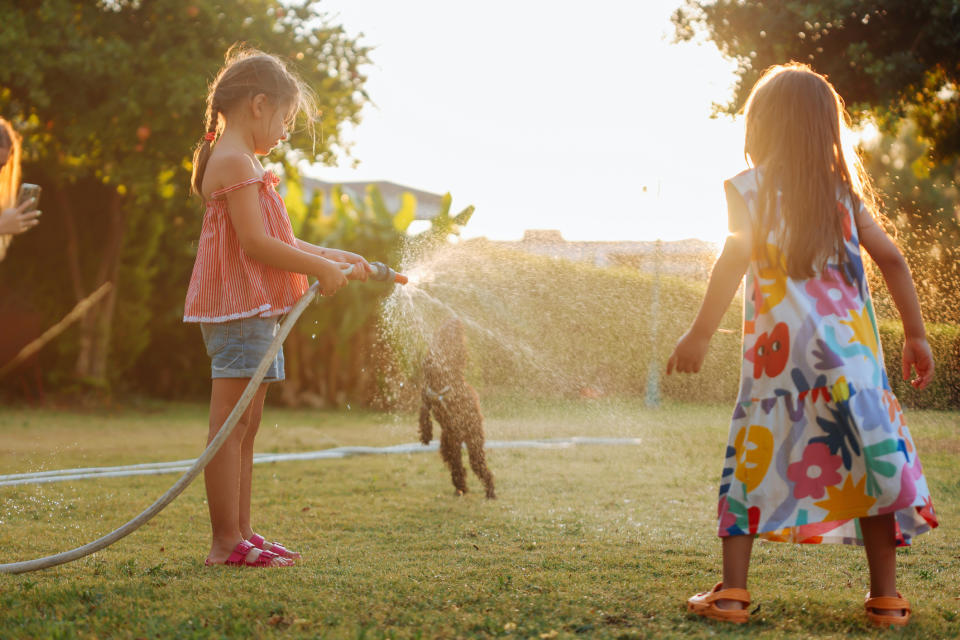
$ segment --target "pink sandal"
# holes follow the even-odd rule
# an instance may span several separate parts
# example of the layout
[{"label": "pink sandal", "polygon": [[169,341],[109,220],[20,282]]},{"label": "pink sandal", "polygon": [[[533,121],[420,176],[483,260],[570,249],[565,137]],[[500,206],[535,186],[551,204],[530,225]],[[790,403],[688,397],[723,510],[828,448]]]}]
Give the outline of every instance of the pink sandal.
[{"label": "pink sandal", "polygon": [[245,540],[238,543],[234,549],[225,561],[221,563],[213,562],[208,558],[205,561],[205,566],[214,566],[219,565],[253,567],[268,567],[272,568],[288,566],[292,565],[292,562],[276,553],[267,550],[259,549],[259,553],[251,559],[249,557],[250,552],[257,548],[250,542]]},{"label": "pink sandal", "polygon": [[264,537],[258,534],[255,534],[247,540],[255,547],[285,558],[292,560],[298,560],[302,558],[299,552],[288,550],[282,545],[276,542],[267,542]]}]

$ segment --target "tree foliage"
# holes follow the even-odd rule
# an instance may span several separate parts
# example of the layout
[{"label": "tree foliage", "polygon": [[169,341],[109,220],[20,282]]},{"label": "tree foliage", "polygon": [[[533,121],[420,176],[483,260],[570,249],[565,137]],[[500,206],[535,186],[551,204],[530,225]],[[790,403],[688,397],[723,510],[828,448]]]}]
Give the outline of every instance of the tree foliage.
[{"label": "tree foliage", "polygon": [[711,2],[688,1],[672,15],[678,40],[693,40],[702,29],[724,55],[738,62],[738,79],[732,101],[717,108],[730,113],[738,112],[759,75],[771,65],[793,60],[810,64],[817,71],[827,75],[855,114],[867,109],[893,133],[900,118],[908,114],[917,122],[917,132],[930,144],[935,161],[956,159],[960,152],[960,4],[954,0],[718,0]]},{"label": "tree foliage", "polygon": [[[739,112],[756,80],[768,66],[793,60],[810,64],[815,70],[828,76],[848,105],[848,110],[855,119],[867,115],[879,124],[883,136],[864,147],[867,169],[884,201],[883,208],[897,232],[899,242],[913,270],[926,318],[936,321],[960,323],[960,306],[943,302],[960,297],[960,224],[957,182],[960,173],[960,3],[955,0],[838,0],[809,2],[792,0],[719,0],[701,3],[690,0],[672,15],[678,40],[694,40],[703,34],[739,65],[733,100],[715,109],[730,114]],[[880,309],[895,317],[891,301],[880,290]]]},{"label": "tree foliage", "polygon": [[[908,119],[903,122],[896,135],[881,136],[866,147],[866,167],[880,193],[885,194],[884,208],[897,234],[897,240],[910,265],[925,317],[928,321],[960,324],[960,306],[957,302],[960,291],[960,225],[957,220],[957,206],[960,196],[956,180],[957,167],[945,164],[930,165],[928,161],[928,146],[917,138],[915,122]],[[871,288],[879,293],[879,312],[887,317],[898,318],[894,305],[877,281]]]},{"label": "tree foliage", "polygon": [[357,121],[366,97],[363,89],[368,50],[318,11],[317,3],[259,0],[0,0],[0,110],[24,135],[24,179],[44,186],[44,224],[14,243],[0,279],[17,287],[15,298],[54,319],[105,280],[116,282],[114,294],[85,319],[76,341],[59,341],[56,352],[44,354],[64,371],[64,360],[75,360],[74,376],[100,385],[122,379],[147,345],[157,339],[170,340],[181,309],[201,220],[201,205],[189,196],[190,157],[202,134],[207,85],[223,62],[224,52],[238,40],[281,56],[317,92],[321,115],[315,139],[301,129],[276,157],[328,162],[341,147],[340,125]]}]

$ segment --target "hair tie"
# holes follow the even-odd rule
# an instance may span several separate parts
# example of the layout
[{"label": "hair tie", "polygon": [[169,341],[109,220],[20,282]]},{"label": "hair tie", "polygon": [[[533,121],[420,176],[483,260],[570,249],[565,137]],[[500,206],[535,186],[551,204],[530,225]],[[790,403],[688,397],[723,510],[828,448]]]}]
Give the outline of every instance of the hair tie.
[{"label": "hair tie", "polygon": [[210,131],[212,132],[208,132],[204,135],[204,139],[209,142],[210,142],[214,141],[216,137],[216,132],[214,131]]}]

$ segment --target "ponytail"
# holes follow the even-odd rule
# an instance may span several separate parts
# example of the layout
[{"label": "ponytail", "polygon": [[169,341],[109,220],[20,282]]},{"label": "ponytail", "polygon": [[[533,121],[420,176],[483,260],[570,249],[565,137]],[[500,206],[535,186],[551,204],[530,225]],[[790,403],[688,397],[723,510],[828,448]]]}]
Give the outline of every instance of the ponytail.
[{"label": "ponytail", "polygon": [[206,117],[206,133],[195,149],[193,157],[193,170],[191,180],[192,191],[202,197],[202,183],[208,161],[212,152],[212,148],[219,126],[219,109],[215,99],[215,88],[208,98]]}]

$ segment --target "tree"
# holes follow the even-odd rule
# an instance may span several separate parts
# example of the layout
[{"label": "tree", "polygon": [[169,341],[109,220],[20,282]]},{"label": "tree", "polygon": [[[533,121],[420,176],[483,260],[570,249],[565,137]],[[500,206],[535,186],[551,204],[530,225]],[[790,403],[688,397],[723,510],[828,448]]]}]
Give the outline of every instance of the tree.
[{"label": "tree", "polygon": [[[715,108],[731,115],[740,111],[752,86],[767,67],[792,60],[808,63],[817,71],[827,75],[845,101],[853,118],[872,117],[881,128],[882,138],[864,148],[868,170],[885,201],[884,207],[914,272],[926,319],[945,322],[960,321],[960,307],[942,303],[960,296],[960,219],[957,203],[960,149],[960,4],[955,0],[837,0],[812,2],[789,0],[722,0],[701,3],[690,0],[672,15],[678,40],[693,40],[703,32],[726,56],[738,62],[738,78],[732,100]],[[881,292],[880,309],[891,305]]]},{"label": "tree", "polygon": [[738,80],[732,102],[717,109],[733,114],[741,108],[753,84],[767,67],[791,60],[808,63],[817,71],[827,75],[855,114],[869,110],[888,131],[895,134],[899,119],[908,114],[916,121],[918,134],[929,144],[934,161],[954,161],[960,154],[960,5],[954,0],[724,0],[705,2],[688,1],[672,15],[678,40],[694,40],[702,29],[724,55],[738,62]]},{"label": "tree", "polygon": [[159,313],[169,321],[181,305],[200,223],[200,205],[188,195],[191,151],[202,135],[205,91],[231,45],[239,40],[283,57],[317,93],[322,114],[315,141],[302,131],[294,134],[292,145],[279,150],[278,156],[328,162],[341,143],[340,126],[357,121],[366,96],[363,90],[368,51],[305,0],[296,3],[271,0],[0,0],[0,110],[24,134],[25,177],[44,186],[45,223],[14,246],[3,270],[30,284],[21,289],[50,315],[63,311],[107,280],[117,285],[106,301],[83,319],[78,344],[60,349],[75,358],[75,376],[101,386],[122,376],[150,340],[151,318]]}]

